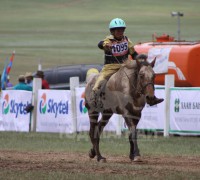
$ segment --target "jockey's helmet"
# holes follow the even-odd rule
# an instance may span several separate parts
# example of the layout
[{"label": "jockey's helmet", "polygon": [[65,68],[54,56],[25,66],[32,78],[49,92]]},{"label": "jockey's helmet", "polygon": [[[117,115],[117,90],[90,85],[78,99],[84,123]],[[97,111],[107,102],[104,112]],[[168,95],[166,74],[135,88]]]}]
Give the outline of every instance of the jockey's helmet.
[{"label": "jockey's helmet", "polygon": [[124,20],[123,20],[119,18],[116,18],[112,20],[111,21],[109,25],[109,29],[112,30],[110,29],[121,28],[126,28],[126,24],[125,24]]}]

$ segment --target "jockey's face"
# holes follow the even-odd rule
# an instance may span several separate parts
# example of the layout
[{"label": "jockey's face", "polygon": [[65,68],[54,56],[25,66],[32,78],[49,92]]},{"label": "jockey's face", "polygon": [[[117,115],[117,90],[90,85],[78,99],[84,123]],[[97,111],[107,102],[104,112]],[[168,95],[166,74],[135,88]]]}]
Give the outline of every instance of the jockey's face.
[{"label": "jockey's face", "polygon": [[117,28],[112,31],[112,35],[113,35],[115,39],[120,40],[123,38],[124,34],[125,28]]}]

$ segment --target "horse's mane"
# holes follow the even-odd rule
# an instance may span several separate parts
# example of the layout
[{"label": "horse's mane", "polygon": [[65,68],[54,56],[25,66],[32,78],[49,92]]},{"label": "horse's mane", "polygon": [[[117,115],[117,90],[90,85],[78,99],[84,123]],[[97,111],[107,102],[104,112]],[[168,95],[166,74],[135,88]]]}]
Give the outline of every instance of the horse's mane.
[{"label": "horse's mane", "polygon": [[144,60],[145,61],[140,61],[140,65],[143,66],[141,65],[148,66],[151,64],[149,62]]},{"label": "horse's mane", "polygon": [[137,60],[128,60],[124,62],[123,66],[129,69],[134,69],[138,68],[138,64],[139,64],[139,68],[142,66],[148,66],[151,64],[147,61],[142,59],[138,60],[137,59],[138,63],[135,61]]}]

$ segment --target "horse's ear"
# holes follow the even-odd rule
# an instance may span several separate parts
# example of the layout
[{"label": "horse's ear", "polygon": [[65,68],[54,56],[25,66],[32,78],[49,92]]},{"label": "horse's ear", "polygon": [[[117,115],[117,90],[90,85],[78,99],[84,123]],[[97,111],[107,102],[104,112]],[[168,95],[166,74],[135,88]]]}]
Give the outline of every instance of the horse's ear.
[{"label": "horse's ear", "polygon": [[156,56],[154,59],[150,64],[152,68],[154,67],[156,60]]}]

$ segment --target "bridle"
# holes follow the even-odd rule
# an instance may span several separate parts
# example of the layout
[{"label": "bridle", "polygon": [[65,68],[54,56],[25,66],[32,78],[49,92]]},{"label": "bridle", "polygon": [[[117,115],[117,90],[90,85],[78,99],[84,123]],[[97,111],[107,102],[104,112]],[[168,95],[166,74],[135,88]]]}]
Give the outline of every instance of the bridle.
[{"label": "bridle", "polygon": [[[136,75],[136,81],[137,81],[136,85],[133,83],[131,83],[130,79],[126,73],[128,80],[129,78],[129,83],[132,87],[134,89],[133,93],[135,91],[135,93],[134,93],[136,96],[140,96],[145,95],[145,91],[147,87],[147,86],[152,85],[153,89],[154,87],[154,80],[150,81],[152,82],[147,82],[146,84],[142,84],[141,81],[140,79],[139,81],[139,72],[141,68],[142,67],[140,67],[137,72]],[[148,66],[148,64],[143,64],[143,66]]]},{"label": "bridle", "polygon": [[144,85],[142,87],[140,92],[137,92],[141,95],[144,95],[145,90],[148,85],[152,85],[153,89],[154,87],[154,83],[153,82],[149,82]]},{"label": "bridle", "polygon": [[[147,86],[152,85],[153,89],[154,87],[154,80],[150,81],[152,82],[147,82],[147,83],[143,85],[143,84],[140,83],[142,82],[137,83],[137,93],[140,95],[146,95],[144,94],[147,87]],[[143,64],[143,66],[148,66],[148,64]],[[140,85],[140,88],[138,88],[138,85]]]}]

